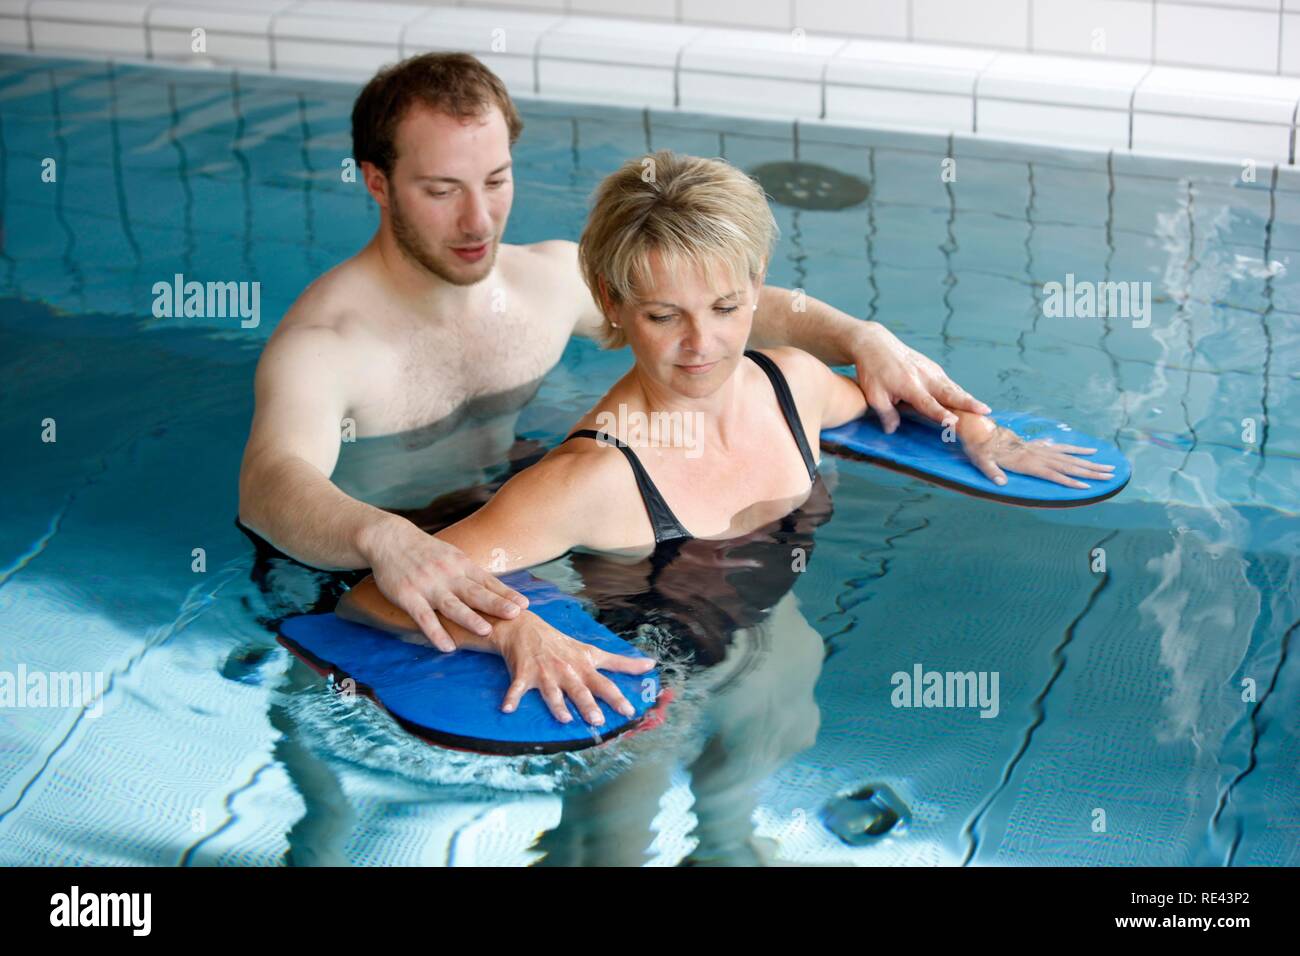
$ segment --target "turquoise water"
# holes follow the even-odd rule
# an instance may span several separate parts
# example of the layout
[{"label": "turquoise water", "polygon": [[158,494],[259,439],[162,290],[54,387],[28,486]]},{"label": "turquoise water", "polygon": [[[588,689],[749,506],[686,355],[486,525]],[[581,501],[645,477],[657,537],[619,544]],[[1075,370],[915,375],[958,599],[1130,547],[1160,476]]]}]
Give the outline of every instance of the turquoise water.
[{"label": "turquoise water", "polygon": [[[508,242],[578,237],[590,189],[628,156],[663,147],[726,158],[744,168],[793,158],[826,165],[869,182],[868,202],[836,213],[774,207],[783,237],[768,278],[887,324],[991,405],[1057,417],[1117,442],[1134,464],[1134,481],[1118,498],[1082,510],[1030,511],[978,501],[860,463],[823,459],[835,515],[816,532],[816,554],[764,629],[748,637],[743,678],[721,718],[700,690],[660,740],[576,757],[518,762],[442,752],[406,737],[371,706],[337,699],[275,642],[266,620],[318,600],[328,578],[258,561],[233,522],[256,356],[276,321],[308,282],[366,242],[378,218],[362,187],[340,179],[354,86],[159,70],[0,56],[0,334],[4,515],[0,528],[0,670],[97,672],[104,684],[89,707],[0,707],[0,864],[680,862],[689,855],[745,862],[747,853],[800,863],[1294,865],[1300,861],[1296,623],[1300,176],[1263,169],[1243,183],[1240,168],[910,136],[525,101]],[[519,437],[553,443],[626,366],[627,356],[575,341],[514,425]],[[235,318],[154,318],[152,286],[179,272],[188,278],[261,282],[261,324],[247,329]],[[1041,288],[1070,275],[1095,281],[1150,281],[1154,300],[1149,328],[1118,318],[1047,318]],[[895,708],[891,674],[924,670],[997,673],[1001,700],[992,719],[970,708]],[[887,785],[907,808],[907,823],[859,847],[841,840],[822,820],[837,792],[866,785]],[[957,157],[955,182],[939,176],[946,156]]]}]

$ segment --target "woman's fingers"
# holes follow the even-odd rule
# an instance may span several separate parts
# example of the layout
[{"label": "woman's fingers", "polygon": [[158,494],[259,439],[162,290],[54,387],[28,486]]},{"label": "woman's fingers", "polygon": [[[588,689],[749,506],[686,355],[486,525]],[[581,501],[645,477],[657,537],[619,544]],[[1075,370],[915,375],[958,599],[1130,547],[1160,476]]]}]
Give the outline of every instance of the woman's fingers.
[{"label": "woman's fingers", "polygon": [[588,686],[593,692],[617,711],[627,717],[633,717],[636,711],[613,681],[597,672],[593,672],[587,679]]},{"label": "woman's fingers", "polygon": [[651,658],[634,658],[613,654],[560,636],[562,641],[559,653],[540,665],[530,656],[520,658],[517,664],[511,663],[512,670],[518,666],[502,703],[502,712],[513,713],[530,690],[536,689],[555,719],[563,723],[572,722],[568,701],[572,702],[585,721],[596,726],[605,724],[605,716],[596,697],[605,701],[615,710],[627,717],[635,716],[635,709],[614,682],[599,672],[597,668],[635,674],[651,669],[656,662]]},{"label": "woman's fingers", "polygon": [[538,685],[538,690],[554,717],[562,723],[568,723],[572,721],[572,716],[569,712],[565,700],[565,696],[559,685],[550,676],[543,676],[542,682]]},{"label": "woman's fingers", "polygon": [[516,710],[521,699],[532,687],[531,677],[524,674],[519,674],[514,677],[502,702],[502,711],[510,714]]},{"label": "woman's fingers", "polygon": [[619,655],[599,650],[593,655],[592,662],[598,669],[630,674],[637,674],[644,673],[655,666],[655,659],[648,657],[637,657],[625,655]]},{"label": "woman's fingers", "polygon": [[1096,452],[1097,448],[1090,448],[1057,443],[1050,439],[1045,439],[1039,438],[1026,443],[1031,446],[1049,448],[1055,451],[1060,451],[1072,454],[1092,454]]},{"label": "woman's fingers", "polygon": [[1070,487],[1085,489],[1090,486],[1061,473],[1049,465],[1038,462],[1028,473],[1047,480]]},{"label": "woman's fingers", "polygon": [[564,682],[562,686],[563,690],[573,702],[588,724],[602,725],[605,718],[593,695],[581,676],[575,673]]},{"label": "woman's fingers", "polygon": [[1108,480],[1113,477],[1113,473],[1086,462],[1081,462],[1076,459],[1066,459],[1052,462],[1053,467],[1058,471],[1068,474],[1083,477],[1087,477],[1103,481]]},{"label": "woman's fingers", "polygon": [[998,485],[1004,485],[1007,481],[1005,474],[995,461],[991,455],[983,454],[976,454],[972,459],[972,463],[988,478]]}]

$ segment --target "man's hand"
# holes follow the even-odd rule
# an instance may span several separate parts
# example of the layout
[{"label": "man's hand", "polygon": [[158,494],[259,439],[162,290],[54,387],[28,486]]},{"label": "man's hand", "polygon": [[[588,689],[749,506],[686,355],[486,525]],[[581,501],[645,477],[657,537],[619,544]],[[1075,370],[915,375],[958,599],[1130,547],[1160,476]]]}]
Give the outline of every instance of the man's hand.
[{"label": "man's hand", "polygon": [[868,404],[878,416],[886,433],[891,435],[897,428],[901,419],[895,403],[906,402],[935,423],[942,424],[952,408],[982,415],[991,410],[955,384],[937,363],[906,345],[878,322],[863,322],[852,350],[858,379]]},{"label": "man's hand", "polygon": [[371,565],[376,586],[388,600],[406,612],[435,647],[445,652],[456,650],[456,644],[439,621],[436,611],[478,635],[486,635],[493,629],[475,610],[500,618],[515,618],[528,604],[527,599],[478,566],[455,546],[426,533],[404,518],[390,516],[367,527],[358,546]]}]

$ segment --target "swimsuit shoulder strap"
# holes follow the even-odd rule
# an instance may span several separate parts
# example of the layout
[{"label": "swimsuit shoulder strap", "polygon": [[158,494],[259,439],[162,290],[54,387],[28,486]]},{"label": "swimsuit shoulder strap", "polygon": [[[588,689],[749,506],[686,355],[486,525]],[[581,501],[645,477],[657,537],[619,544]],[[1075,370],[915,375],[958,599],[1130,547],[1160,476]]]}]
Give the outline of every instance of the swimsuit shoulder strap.
[{"label": "swimsuit shoulder strap", "polygon": [[784,375],[774,361],[769,357],[755,350],[747,350],[744,354],[758,364],[768,376],[774,388],[781,411],[792,433],[809,474],[811,480],[815,480],[817,473],[817,463],[809,446],[794,399]]},{"label": "swimsuit shoulder strap", "polygon": [[609,434],[591,429],[582,429],[567,436],[564,441],[577,437],[588,438],[614,445],[621,451],[631,467],[654,533],[656,544],[669,540],[692,537],[674,515],[632,448]]}]

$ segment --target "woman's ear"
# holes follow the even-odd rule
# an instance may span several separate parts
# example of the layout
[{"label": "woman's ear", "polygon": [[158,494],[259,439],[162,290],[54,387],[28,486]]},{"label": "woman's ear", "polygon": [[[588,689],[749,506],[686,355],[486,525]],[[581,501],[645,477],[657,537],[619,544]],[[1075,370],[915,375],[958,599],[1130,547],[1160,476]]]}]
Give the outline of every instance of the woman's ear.
[{"label": "woman's ear", "polygon": [[605,319],[613,328],[618,328],[619,324],[616,320],[615,310],[608,289],[607,285],[603,277],[597,277],[597,283],[599,291],[600,300],[598,304]]},{"label": "woman's ear", "polygon": [[607,285],[603,277],[597,276],[598,298],[597,306],[598,305],[604,317],[608,320],[612,309],[612,305],[608,291]]}]

